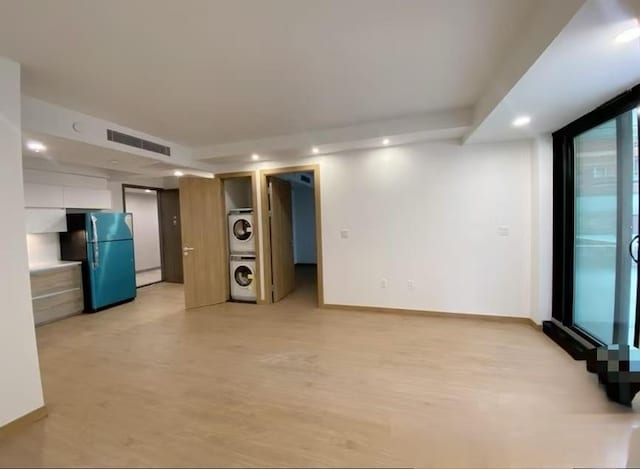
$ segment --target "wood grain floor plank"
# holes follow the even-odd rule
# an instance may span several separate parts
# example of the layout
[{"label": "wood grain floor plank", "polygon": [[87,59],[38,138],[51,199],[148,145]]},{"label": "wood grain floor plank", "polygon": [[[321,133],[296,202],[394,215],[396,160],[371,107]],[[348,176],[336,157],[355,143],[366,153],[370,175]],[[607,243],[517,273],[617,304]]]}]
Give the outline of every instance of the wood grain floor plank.
[{"label": "wood grain floor plank", "polygon": [[48,418],[0,441],[0,467],[46,466],[129,467],[135,466],[332,467],[368,466],[439,467],[625,467],[640,447],[640,404],[629,410],[606,401],[593,376],[538,331],[526,325],[508,322],[316,309],[312,282],[304,274],[297,290],[282,303],[270,305],[225,304],[185,312],[181,285],[159,284],[141,289],[137,301],[93,315],[74,317],[38,328],[37,332]]}]

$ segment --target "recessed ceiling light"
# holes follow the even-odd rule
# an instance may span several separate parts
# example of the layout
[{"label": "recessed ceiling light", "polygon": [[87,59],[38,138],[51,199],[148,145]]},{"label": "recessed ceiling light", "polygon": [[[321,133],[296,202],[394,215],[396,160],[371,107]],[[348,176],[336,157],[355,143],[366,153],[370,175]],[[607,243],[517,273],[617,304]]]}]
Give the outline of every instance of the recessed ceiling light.
[{"label": "recessed ceiling light", "polygon": [[145,192],[147,193],[151,193],[154,192],[150,189],[145,189]]},{"label": "recessed ceiling light", "polygon": [[382,145],[389,145],[390,141],[388,138],[384,138],[386,139],[383,139],[382,143],[384,144]]},{"label": "recessed ceiling light", "polygon": [[185,174],[182,171],[178,170],[177,170],[173,172],[174,176],[179,177],[183,176]]},{"label": "recessed ceiling light", "polygon": [[528,125],[531,121],[531,118],[528,116],[520,116],[513,120],[512,125],[512,126],[516,127],[520,127]]},{"label": "recessed ceiling light", "polygon": [[260,156],[257,154],[255,153],[251,155],[252,160],[257,161],[255,160],[259,160]]},{"label": "recessed ceiling light", "polygon": [[317,154],[319,153],[319,148],[317,147],[313,147],[312,149],[312,153]]},{"label": "recessed ceiling light", "polygon": [[41,152],[46,151],[46,146],[40,142],[36,141],[29,141],[27,144],[27,148],[32,151],[37,153]]},{"label": "recessed ceiling light", "polygon": [[615,42],[620,44],[629,42],[635,39],[640,38],[640,25],[636,24],[636,25],[630,28],[625,30],[616,36]]}]

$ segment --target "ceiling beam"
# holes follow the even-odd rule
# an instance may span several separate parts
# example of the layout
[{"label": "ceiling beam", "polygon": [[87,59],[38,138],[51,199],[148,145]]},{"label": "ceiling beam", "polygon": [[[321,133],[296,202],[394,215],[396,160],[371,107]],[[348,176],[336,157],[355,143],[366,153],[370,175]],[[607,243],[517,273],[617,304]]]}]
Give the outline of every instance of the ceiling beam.
[{"label": "ceiling beam", "polygon": [[194,149],[195,159],[212,161],[216,159],[243,156],[247,157],[253,153],[268,154],[275,154],[283,152],[298,152],[300,157],[310,154],[312,147],[318,147],[321,153],[327,153],[357,148],[380,146],[381,139],[388,138],[395,144],[408,143],[436,138],[446,138],[461,137],[471,124],[472,112],[471,108],[462,108],[424,113],[415,116],[378,121],[345,127],[311,131],[294,134],[208,146]]},{"label": "ceiling beam", "polygon": [[537,0],[533,11],[525,28],[520,31],[510,51],[493,77],[488,87],[474,108],[472,124],[464,139],[464,143],[472,143],[474,139],[474,133],[478,128],[492,113],[560,33],[584,4],[586,0]]},{"label": "ceiling beam", "polygon": [[[206,172],[210,172],[210,166],[205,163],[193,159],[191,148],[125,127],[112,122],[91,116],[34,98],[22,95],[22,126],[25,133],[43,134],[79,142],[147,158],[152,162],[160,162],[182,168],[189,168]],[[113,129],[123,133],[162,144],[171,147],[171,157],[107,140],[107,129]]]}]

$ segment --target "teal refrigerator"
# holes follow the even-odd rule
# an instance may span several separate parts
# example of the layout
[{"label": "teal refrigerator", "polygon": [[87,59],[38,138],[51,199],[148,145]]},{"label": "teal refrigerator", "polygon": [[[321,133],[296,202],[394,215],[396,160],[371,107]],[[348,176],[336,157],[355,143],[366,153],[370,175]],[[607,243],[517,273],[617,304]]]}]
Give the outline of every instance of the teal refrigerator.
[{"label": "teal refrigerator", "polygon": [[82,261],[83,282],[85,303],[85,312],[94,312],[132,300],[136,297],[135,263],[133,237],[132,214],[119,212],[88,212],[90,213],[67,214],[67,222],[68,232],[60,234],[62,260]]}]

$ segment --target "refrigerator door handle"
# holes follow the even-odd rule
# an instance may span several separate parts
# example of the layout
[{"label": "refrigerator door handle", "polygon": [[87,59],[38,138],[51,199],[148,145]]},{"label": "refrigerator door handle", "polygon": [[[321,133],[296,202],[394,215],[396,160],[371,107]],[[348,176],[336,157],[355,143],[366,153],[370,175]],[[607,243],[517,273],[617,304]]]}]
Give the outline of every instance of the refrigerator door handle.
[{"label": "refrigerator door handle", "polygon": [[98,239],[97,222],[97,218],[92,214],[91,219],[93,235],[93,267],[94,269],[98,268],[99,264],[99,250]]},{"label": "refrigerator door handle", "polygon": [[97,217],[96,217],[93,215],[91,215],[91,219],[93,235],[93,242],[98,242],[97,222]]}]

